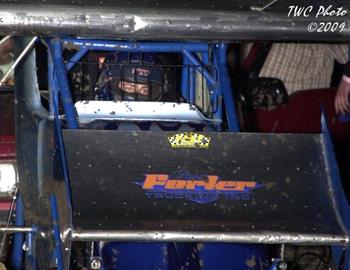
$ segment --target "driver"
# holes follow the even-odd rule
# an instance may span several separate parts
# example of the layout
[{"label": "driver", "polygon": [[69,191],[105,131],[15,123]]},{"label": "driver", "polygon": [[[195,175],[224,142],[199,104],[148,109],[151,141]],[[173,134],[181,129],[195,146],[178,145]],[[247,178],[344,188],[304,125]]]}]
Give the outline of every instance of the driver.
[{"label": "driver", "polygon": [[108,55],[102,61],[102,68],[96,84],[95,93],[96,93],[95,100],[102,100],[127,101],[166,101],[177,102],[179,99],[179,95],[172,85],[170,77],[171,76],[166,67],[163,67],[158,63],[156,55],[152,53],[126,53],[121,52]]}]

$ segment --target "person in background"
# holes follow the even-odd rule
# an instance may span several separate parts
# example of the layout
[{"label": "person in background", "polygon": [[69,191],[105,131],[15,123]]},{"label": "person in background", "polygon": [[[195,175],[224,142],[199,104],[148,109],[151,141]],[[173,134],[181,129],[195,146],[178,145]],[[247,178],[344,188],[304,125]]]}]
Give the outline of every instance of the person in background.
[{"label": "person in background", "polygon": [[[14,59],[13,46],[14,48],[14,42],[12,38],[10,38],[0,45],[0,81],[6,73],[10,68],[13,63]],[[13,86],[14,84],[14,76],[13,72],[12,72],[5,81],[4,84],[6,86]]]},{"label": "person in background", "polygon": [[349,93],[350,95],[350,61],[348,61],[345,66],[343,76],[342,78],[336,94],[335,101],[335,109],[337,114],[345,114],[350,112]]},{"label": "person in background", "polygon": [[350,91],[350,73],[349,50],[349,45],[345,44],[312,44],[290,43],[279,43],[267,44],[255,43],[244,49],[243,54],[247,55],[243,68],[247,70],[249,75],[248,78],[276,78],[281,80],[284,84],[289,96],[298,91],[316,89],[330,88],[331,84],[335,61],[341,64],[345,64],[344,75],[338,87],[334,103],[336,112],[344,114],[350,111],[350,104],[348,98]]},{"label": "person in background", "polygon": [[308,44],[286,43],[276,43],[272,45],[260,72],[258,77],[270,77],[277,78],[283,81],[289,95],[294,94],[296,91],[303,90],[329,88],[331,85],[332,75],[334,67],[334,60],[341,64],[345,64],[348,60],[348,53],[349,49],[348,45],[340,44]]}]

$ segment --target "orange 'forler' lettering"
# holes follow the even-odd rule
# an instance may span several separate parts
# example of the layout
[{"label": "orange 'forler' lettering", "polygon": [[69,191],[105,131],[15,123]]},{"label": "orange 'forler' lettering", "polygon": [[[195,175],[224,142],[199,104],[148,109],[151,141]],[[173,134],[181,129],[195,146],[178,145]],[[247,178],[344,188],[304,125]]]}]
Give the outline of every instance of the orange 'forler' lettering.
[{"label": "orange 'forler' lettering", "polygon": [[252,181],[220,181],[218,176],[208,175],[206,180],[176,179],[169,179],[169,175],[163,174],[146,174],[145,180],[143,184],[143,189],[152,189],[157,186],[161,186],[167,190],[177,190],[181,189],[192,190],[196,190],[199,186],[203,189],[208,191],[212,190],[223,191],[243,191],[247,188],[249,189],[257,187],[257,183]]}]

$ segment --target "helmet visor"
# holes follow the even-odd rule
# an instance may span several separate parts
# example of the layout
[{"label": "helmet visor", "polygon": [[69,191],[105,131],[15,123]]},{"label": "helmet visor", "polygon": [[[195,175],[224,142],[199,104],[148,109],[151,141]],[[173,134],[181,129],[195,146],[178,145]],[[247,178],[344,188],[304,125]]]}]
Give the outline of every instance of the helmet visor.
[{"label": "helmet visor", "polygon": [[120,99],[122,100],[141,101],[148,101],[146,100],[154,101],[159,100],[161,96],[162,89],[160,85],[159,84],[151,83],[148,84],[131,82],[123,80],[114,80],[112,83],[112,92],[115,92],[117,90],[121,91],[121,95]]}]

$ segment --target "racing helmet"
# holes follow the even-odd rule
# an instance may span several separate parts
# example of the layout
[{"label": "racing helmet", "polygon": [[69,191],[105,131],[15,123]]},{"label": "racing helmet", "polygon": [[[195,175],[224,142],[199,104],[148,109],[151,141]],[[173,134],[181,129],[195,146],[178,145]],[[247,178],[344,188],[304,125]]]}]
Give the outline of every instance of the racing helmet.
[{"label": "racing helmet", "polygon": [[97,99],[102,100],[127,101],[162,101],[162,96],[167,90],[164,70],[156,63],[156,55],[152,53],[131,53],[120,52],[107,55],[100,73],[96,86]]}]

